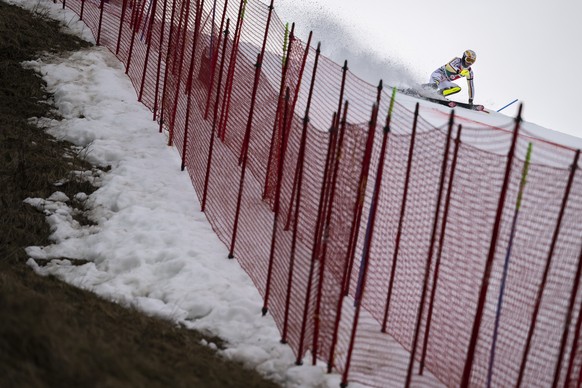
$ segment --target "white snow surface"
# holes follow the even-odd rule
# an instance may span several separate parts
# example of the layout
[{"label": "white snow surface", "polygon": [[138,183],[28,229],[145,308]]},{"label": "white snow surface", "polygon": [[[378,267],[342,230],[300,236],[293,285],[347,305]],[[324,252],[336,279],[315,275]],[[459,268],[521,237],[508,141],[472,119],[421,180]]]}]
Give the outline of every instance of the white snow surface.
[{"label": "white snow surface", "polygon": [[[134,89],[118,59],[104,47],[92,47],[62,58],[46,56],[23,64],[41,73],[49,92],[54,93],[54,101],[64,121],[34,118],[56,138],[70,141],[95,165],[112,167],[108,172],[95,172],[86,176],[100,187],[90,195],[79,193],[72,199],[57,191],[48,199],[28,198],[26,202],[44,212],[51,227],[52,245],[28,247],[29,265],[39,275],[53,275],[73,285],[90,290],[107,299],[212,335],[216,335],[227,341],[227,349],[218,352],[226,358],[240,361],[286,387],[338,387],[340,375],[325,373],[324,366],[295,366],[295,358],[290,348],[280,343],[280,335],[271,316],[261,316],[262,299],[248,276],[236,261],[227,259],[228,250],[217,238],[204,215],[186,171],[180,171],[181,162],[176,148],[166,146],[167,137],[160,134],[151,112],[138,101]],[[64,21],[68,29],[92,41],[91,33],[75,14],[48,0],[8,0],[7,2],[31,9],[46,10],[53,18]],[[74,220],[71,203],[84,202],[94,226],[82,226]],[[425,118],[439,126],[447,122],[446,108],[442,108],[437,113],[425,112]],[[493,112],[486,118],[491,125],[511,123],[511,118]],[[482,119],[483,113],[469,112],[469,118]],[[77,259],[87,260],[87,264],[75,265]],[[531,131],[538,131],[537,127],[529,125]],[[351,382],[349,387],[362,387]]]}]

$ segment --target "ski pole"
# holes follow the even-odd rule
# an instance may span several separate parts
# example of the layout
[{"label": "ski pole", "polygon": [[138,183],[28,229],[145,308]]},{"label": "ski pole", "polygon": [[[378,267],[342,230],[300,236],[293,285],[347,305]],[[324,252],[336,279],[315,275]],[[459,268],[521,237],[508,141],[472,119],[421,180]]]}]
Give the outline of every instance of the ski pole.
[{"label": "ski pole", "polygon": [[501,108],[495,112],[499,112],[504,109],[508,107],[518,101],[518,99],[516,99],[514,100]]}]

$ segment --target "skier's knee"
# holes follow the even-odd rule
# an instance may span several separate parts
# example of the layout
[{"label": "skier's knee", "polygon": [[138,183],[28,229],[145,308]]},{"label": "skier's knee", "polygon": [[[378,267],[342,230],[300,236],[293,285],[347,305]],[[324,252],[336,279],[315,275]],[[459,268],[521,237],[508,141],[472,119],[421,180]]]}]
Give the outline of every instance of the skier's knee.
[{"label": "skier's knee", "polygon": [[461,87],[459,86],[453,86],[442,90],[443,97],[444,96],[448,96],[454,94],[455,94],[461,91]]}]

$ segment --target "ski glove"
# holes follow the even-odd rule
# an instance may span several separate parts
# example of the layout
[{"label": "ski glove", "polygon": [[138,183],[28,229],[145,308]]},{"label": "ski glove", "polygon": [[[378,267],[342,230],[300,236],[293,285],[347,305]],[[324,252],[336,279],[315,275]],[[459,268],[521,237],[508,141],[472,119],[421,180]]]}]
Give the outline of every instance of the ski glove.
[{"label": "ski glove", "polygon": [[468,77],[470,75],[470,71],[467,69],[463,69],[462,71],[461,69],[460,75],[464,77]]}]

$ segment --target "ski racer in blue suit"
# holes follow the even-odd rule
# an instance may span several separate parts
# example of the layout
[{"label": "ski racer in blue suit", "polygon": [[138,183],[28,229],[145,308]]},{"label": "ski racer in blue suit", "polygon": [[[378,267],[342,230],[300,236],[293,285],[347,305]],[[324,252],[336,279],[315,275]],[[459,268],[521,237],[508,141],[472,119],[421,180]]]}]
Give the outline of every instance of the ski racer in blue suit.
[{"label": "ski racer in blue suit", "polygon": [[462,77],[466,77],[468,88],[469,104],[472,105],[474,96],[473,72],[470,66],[475,63],[476,55],[473,50],[465,50],[461,58],[456,57],[444,65],[435,70],[430,76],[430,83],[426,85],[436,90],[437,88],[438,93],[446,97],[447,96],[457,93],[461,90],[461,87],[452,82]]}]

